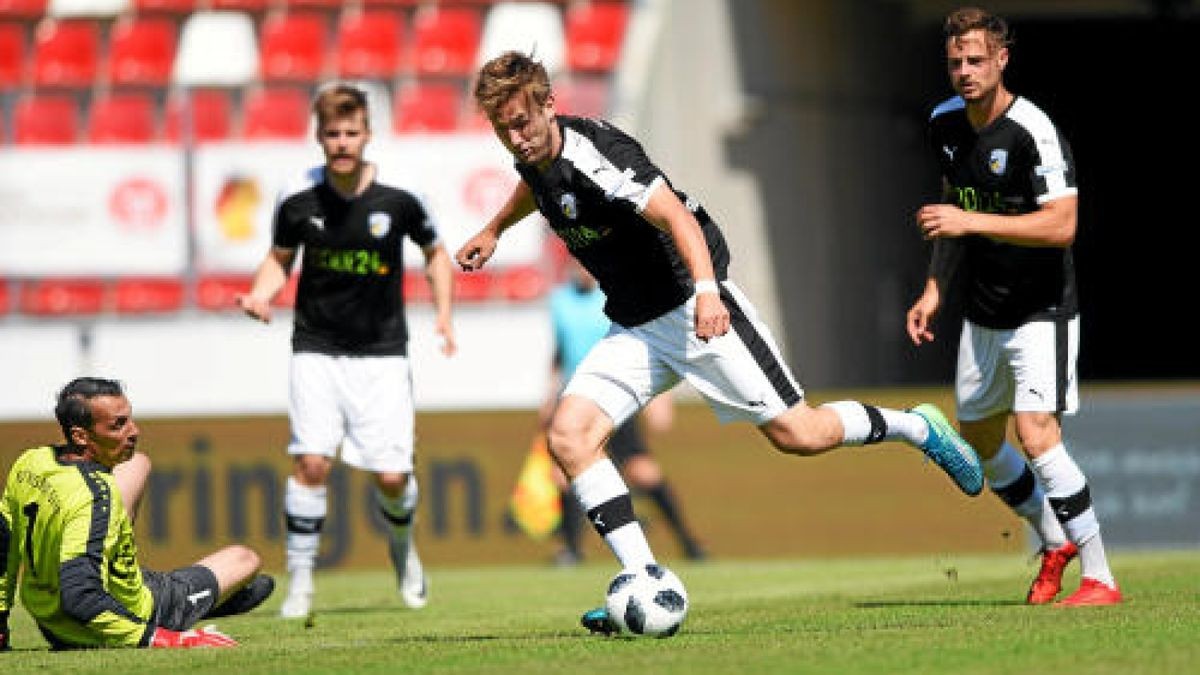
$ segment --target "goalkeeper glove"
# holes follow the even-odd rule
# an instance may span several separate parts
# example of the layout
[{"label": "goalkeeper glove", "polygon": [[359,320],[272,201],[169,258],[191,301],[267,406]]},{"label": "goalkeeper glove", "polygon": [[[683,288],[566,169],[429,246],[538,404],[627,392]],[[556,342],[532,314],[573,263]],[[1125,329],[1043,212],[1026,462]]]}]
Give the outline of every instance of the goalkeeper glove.
[{"label": "goalkeeper glove", "polygon": [[163,628],[156,628],[150,646],[157,648],[186,648],[209,647],[233,647],[239,645],[236,641],[227,635],[217,630],[215,625],[210,625],[203,628],[180,631],[174,631]]},{"label": "goalkeeper glove", "polygon": [[0,651],[6,651],[10,650],[10,645],[9,641],[10,637],[10,630],[8,624],[8,618],[9,614],[6,610],[0,613]]}]

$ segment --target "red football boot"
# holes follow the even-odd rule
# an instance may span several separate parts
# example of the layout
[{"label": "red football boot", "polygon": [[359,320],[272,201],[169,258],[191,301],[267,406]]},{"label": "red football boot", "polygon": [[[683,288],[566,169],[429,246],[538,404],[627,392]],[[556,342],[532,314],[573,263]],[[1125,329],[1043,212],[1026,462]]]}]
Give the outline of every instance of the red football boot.
[{"label": "red football boot", "polygon": [[1040,571],[1029,589],[1026,602],[1035,605],[1045,604],[1053,601],[1061,589],[1061,581],[1063,573],[1068,564],[1076,557],[1078,550],[1074,544],[1069,541],[1060,547],[1043,551]]},{"label": "red football boot", "polygon": [[1117,604],[1123,600],[1120,590],[1115,586],[1109,586],[1095,579],[1084,577],[1078,590],[1067,598],[1057,603],[1056,606],[1101,606]]}]

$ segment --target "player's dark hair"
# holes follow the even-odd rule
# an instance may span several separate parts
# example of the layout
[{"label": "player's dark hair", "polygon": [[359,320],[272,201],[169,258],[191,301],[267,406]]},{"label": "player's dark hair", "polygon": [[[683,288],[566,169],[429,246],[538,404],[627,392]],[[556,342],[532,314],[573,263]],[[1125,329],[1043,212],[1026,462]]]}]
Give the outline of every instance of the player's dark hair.
[{"label": "player's dark hair", "polygon": [[[323,126],[328,122],[352,116],[359,111],[368,111],[367,97],[364,91],[350,84],[338,83],[321,90],[314,100],[312,110],[317,119],[318,126]],[[370,126],[369,115],[364,115],[368,130]]]},{"label": "player's dark hair", "polygon": [[948,40],[952,38],[959,37],[973,30],[983,30],[991,47],[995,48],[1008,47],[1012,45],[1013,39],[1009,26],[1003,18],[977,7],[962,7],[950,13],[945,20],[943,27],[944,36]]},{"label": "player's dark hair", "polygon": [[523,91],[527,93],[536,105],[540,106],[545,104],[551,93],[551,88],[548,74],[544,66],[530,55],[515,51],[507,51],[484,64],[480,70],[473,91],[475,101],[483,112],[490,117],[494,117],[501,107],[516,94]]},{"label": "player's dark hair", "polygon": [[77,426],[86,429],[90,429],[94,421],[91,409],[88,403],[91,399],[101,396],[124,396],[122,385],[117,381],[93,377],[80,377],[71,381],[59,392],[55,409],[55,415],[66,440],[70,444],[70,429]]}]

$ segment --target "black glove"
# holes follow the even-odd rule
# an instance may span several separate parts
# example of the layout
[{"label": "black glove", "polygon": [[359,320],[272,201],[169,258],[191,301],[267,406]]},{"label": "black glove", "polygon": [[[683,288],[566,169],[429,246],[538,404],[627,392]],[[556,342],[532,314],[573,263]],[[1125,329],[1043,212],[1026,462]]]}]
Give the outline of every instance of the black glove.
[{"label": "black glove", "polygon": [[8,625],[8,611],[0,612],[0,651],[10,651],[10,646],[9,642],[10,632]]}]

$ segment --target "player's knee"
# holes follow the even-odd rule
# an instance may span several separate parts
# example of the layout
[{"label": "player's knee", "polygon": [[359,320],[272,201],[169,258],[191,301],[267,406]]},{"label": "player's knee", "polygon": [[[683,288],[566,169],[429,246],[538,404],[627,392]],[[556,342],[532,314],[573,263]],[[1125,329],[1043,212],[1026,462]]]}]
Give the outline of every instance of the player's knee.
[{"label": "player's knee", "polygon": [[324,456],[316,455],[299,455],[295,457],[294,468],[294,476],[302,485],[313,487],[320,486],[326,483],[331,466],[330,460]]},{"label": "player's knee", "polygon": [[1039,455],[1059,443],[1061,439],[1061,433],[1057,417],[1050,413],[1021,413],[1016,416],[1015,429],[1020,443],[1027,453],[1033,456]]},{"label": "player's knee", "polygon": [[839,443],[838,425],[834,422],[836,416],[821,416],[819,412],[806,406],[796,406],[784,414],[760,426],[760,430],[777,450],[786,454],[805,456],[820,454]]},{"label": "player's knee", "polygon": [[248,576],[256,573],[261,569],[262,563],[261,557],[256,551],[249,547],[244,545],[237,544],[229,547],[228,552],[236,567]]}]

